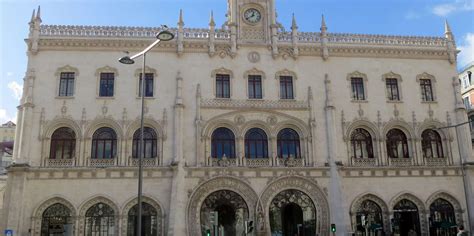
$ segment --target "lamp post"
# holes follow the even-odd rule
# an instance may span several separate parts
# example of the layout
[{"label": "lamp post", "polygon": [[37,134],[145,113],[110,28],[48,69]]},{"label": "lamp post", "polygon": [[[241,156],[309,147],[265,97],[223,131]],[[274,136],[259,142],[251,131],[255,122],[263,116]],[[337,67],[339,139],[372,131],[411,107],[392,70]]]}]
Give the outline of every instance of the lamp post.
[{"label": "lamp post", "polygon": [[136,54],[131,57],[126,56],[119,59],[119,62],[123,64],[134,64],[134,59],[142,56],[143,60],[141,80],[140,88],[141,100],[140,133],[140,139],[138,161],[138,215],[136,235],[141,236],[142,214],[142,190],[143,174],[142,163],[144,156],[144,108],[145,86],[145,73],[146,57],[146,53],[154,47],[159,44],[160,41],[168,41],[174,39],[174,34],[168,31],[165,26],[164,30],[160,31],[156,36],[157,39],[155,41],[142,51]]}]

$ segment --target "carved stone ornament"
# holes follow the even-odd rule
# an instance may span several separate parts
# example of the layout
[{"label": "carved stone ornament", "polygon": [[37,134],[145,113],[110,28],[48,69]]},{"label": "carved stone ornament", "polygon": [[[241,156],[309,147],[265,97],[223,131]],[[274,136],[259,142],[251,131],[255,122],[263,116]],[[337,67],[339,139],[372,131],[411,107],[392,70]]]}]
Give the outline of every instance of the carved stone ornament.
[{"label": "carved stone ornament", "polygon": [[254,190],[248,184],[237,178],[226,176],[212,178],[202,183],[194,189],[190,197],[187,207],[186,227],[189,236],[201,235],[201,224],[203,223],[201,219],[201,209],[204,205],[206,200],[212,193],[223,190],[231,191],[241,197],[248,208],[248,217],[255,220],[255,214],[256,204],[258,200],[258,197]]},{"label": "carved stone ornament", "polygon": [[[152,73],[154,76],[155,78],[157,75],[157,70],[148,66],[145,66],[145,73]],[[144,71],[143,70],[142,68],[139,68],[135,70],[134,76],[137,78],[139,78],[140,74]]]},{"label": "carved stone ornament", "polygon": [[61,113],[63,116],[67,114],[68,107],[67,106],[66,101],[63,101],[63,104],[61,108]]},{"label": "carved stone ornament", "polygon": [[255,63],[259,62],[260,60],[260,54],[258,52],[254,51],[251,52],[250,51],[247,57],[250,62]]},{"label": "carved stone ornament", "polygon": [[351,78],[363,78],[364,81],[367,81],[367,75],[358,71],[354,71],[354,72],[348,74],[347,76],[347,80],[349,80],[350,82]]},{"label": "carved stone ornament", "polygon": [[272,115],[272,116],[267,117],[267,123],[273,126],[274,125],[278,122],[278,121],[277,117]]},{"label": "carved stone ornament", "polygon": [[95,73],[95,74],[96,77],[100,76],[101,73],[114,73],[115,76],[118,76],[118,70],[115,68],[111,67],[107,65],[106,66],[98,68]]},{"label": "carved stone ornament", "polygon": [[101,109],[102,115],[105,116],[108,112],[108,107],[105,101],[104,102],[104,103]]},{"label": "carved stone ornament", "polygon": [[244,75],[243,77],[244,79],[248,79],[248,76],[251,75],[259,75],[263,78],[261,79],[265,79],[265,73],[263,71],[259,70],[255,67],[251,69],[246,71],[245,73],[244,71]]},{"label": "carved stone ornament", "polygon": [[398,82],[402,81],[402,79],[401,75],[395,73],[391,71],[390,72],[382,75],[382,80],[385,81],[387,79],[397,79]]},{"label": "carved stone ornament", "polygon": [[389,209],[394,209],[395,205],[401,201],[404,200],[408,200],[415,204],[418,209],[420,224],[421,235],[428,235],[428,232],[426,232],[427,227],[426,216],[425,218],[426,211],[424,203],[419,199],[413,195],[409,193],[404,193],[395,198],[390,202]]},{"label": "carved stone ornament", "polygon": [[[320,187],[313,181],[304,177],[295,175],[291,176],[283,176],[274,180],[270,183],[267,186],[260,197],[260,203],[264,212],[264,216],[268,217],[269,213],[264,211],[270,210],[270,205],[276,196],[283,191],[291,189],[300,191],[309,196],[315,207],[317,213],[316,216],[316,234],[323,236],[329,236],[327,230],[329,227],[329,207],[327,197]],[[270,224],[267,219],[265,226],[268,232],[270,229]]]},{"label": "carved stone ornament", "polygon": [[367,194],[357,198],[352,204],[350,210],[350,215],[354,223],[355,222],[356,222],[357,213],[362,211],[363,213],[364,209],[362,209],[363,203],[367,201],[370,201],[376,204],[381,210],[382,215],[382,219],[384,231],[388,232],[390,228],[390,221],[389,210],[387,205],[382,199],[377,196],[373,194]]},{"label": "carved stone ornament", "polygon": [[76,77],[77,76],[79,75],[79,70],[75,67],[73,67],[69,65],[65,65],[65,66],[58,68],[55,73],[55,76],[59,76],[61,74],[59,73],[66,72],[74,72]]},{"label": "carved stone ornament", "polygon": [[222,74],[229,75],[230,79],[234,78],[233,77],[233,73],[232,70],[222,67],[221,67],[217,69],[216,69],[211,72],[211,78],[215,79],[217,74]]},{"label": "carved stone ornament", "polygon": [[281,76],[291,76],[293,80],[294,79],[297,79],[296,73],[287,69],[283,69],[285,70],[281,70],[275,73],[275,79],[279,80]]},{"label": "carved stone ornament", "polygon": [[54,197],[42,203],[35,211],[32,217],[33,225],[33,231],[31,235],[38,236],[42,235],[41,234],[41,224],[43,213],[50,207],[56,204],[60,204],[65,207],[65,209],[69,210],[69,214],[71,217],[73,222],[75,222],[75,218],[77,217],[77,213],[75,207],[68,201],[60,197]]},{"label": "carved stone ornament", "polygon": [[234,122],[239,125],[243,125],[244,124],[246,120],[244,116],[240,115],[239,115],[234,118]]}]

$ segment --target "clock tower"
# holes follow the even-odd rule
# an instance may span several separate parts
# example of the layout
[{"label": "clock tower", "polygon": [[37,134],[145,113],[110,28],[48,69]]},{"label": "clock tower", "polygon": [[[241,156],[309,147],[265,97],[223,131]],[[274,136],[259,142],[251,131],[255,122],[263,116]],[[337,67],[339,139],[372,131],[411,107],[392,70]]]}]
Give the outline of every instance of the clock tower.
[{"label": "clock tower", "polygon": [[271,36],[277,32],[275,8],[275,0],[228,0],[228,5],[227,22],[229,27],[236,35],[238,43],[249,44],[271,44]]}]

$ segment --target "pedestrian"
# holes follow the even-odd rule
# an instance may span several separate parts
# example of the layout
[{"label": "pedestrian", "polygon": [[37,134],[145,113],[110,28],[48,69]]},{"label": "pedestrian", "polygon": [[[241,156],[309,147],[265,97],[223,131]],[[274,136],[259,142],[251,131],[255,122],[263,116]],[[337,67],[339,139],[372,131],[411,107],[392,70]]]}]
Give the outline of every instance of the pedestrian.
[{"label": "pedestrian", "polygon": [[408,231],[408,236],[417,236],[417,233],[412,229],[410,229],[409,233]]},{"label": "pedestrian", "polygon": [[468,236],[467,232],[465,230],[463,225],[459,225],[458,228],[458,232],[456,236]]}]

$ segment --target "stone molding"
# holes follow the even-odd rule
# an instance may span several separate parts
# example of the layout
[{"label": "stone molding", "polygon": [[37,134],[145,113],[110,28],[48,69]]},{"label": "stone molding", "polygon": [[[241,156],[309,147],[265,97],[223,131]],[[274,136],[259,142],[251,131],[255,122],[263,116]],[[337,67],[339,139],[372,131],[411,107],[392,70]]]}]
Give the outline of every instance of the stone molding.
[{"label": "stone molding", "polygon": [[297,110],[305,110],[309,109],[307,101],[282,100],[267,100],[263,99],[259,100],[235,99],[202,99],[201,107],[205,108],[228,109],[239,109],[243,108],[266,109]]},{"label": "stone molding", "polygon": [[102,67],[96,69],[95,76],[100,78],[100,74],[103,73],[114,73],[115,77],[118,77],[119,75],[118,70],[116,68],[108,66],[107,64],[106,66]]},{"label": "stone molding", "polygon": [[71,217],[74,223],[74,227],[76,227],[76,221],[77,213],[76,209],[72,203],[61,196],[53,196],[39,205],[39,207],[35,209],[33,214],[32,216],[32,220],[33,230],[32,235],[37,236],[41,235],[41,229],[42,217],[45,210],[51,206],[57,203],[61,204],[68,208],[71,212]]},{"label": "stone molding", "polygon": [[421,235],[423,236],[427,236],[428,234],[427,230],[428,228],[428,223],[426,218],[426,214],[427,212],[426,207],[423,202],[419,198],[414,195],[410,193],[402,193],[400,194],[399,194],[390,201],[389,205],[391,212],[391,217],[393,217],[393,210],[395,205],[400,201],[404,199],[406,199],[412,202],[417,206],[419,214],[420,227]]},{"label": "stone molding", "polygon": [[79,75],[79,70],[75,67],[73,67],[69,65],[65,65],[65,66],[58,68],[55,73],[55,76],[59,77],[60,75],[60,73],[65,72],[73,72],[75,73],[75,77],[76,79]]},{"label": "stone molding", "polygon": [[327,199],[327,195],[316,182],[305,177],[290,173],[289,175],[285,175],[270,181],[262,192],[259,198],[260,200],[257,206],[257,213],[258,217],[256,223],[257,227],[257,231],[270,231],[270,222],[268,222],[268,210],[272,200],[276,195],[285,190],[294,189],[303,192],[311,198],[316,209],[316,234],[324,236],[328,236],[329,220],[329,205]]},{"label": "stone molding", "polygon": [[[165,223],[164,225],[166,214],[164,213],[164,209],[160,206],[162,206],[159,202],[151,197],[147,196],[143,196],[142,198],[142,202],[150,204],[156,211],[157,213],[157,228],[161,230],[158,231],[158,235],[164,235],[164,229]],[[128,231],[128,213],[132,207],[138,204],[138,200],[135,196],[133,199],[127,201],[127,203],[122,207],[122,211],[121,218],[120,220],[122,224],[121,227],[121,231],[122,231],[121,235],[127,235]]]},{"label": "stone molding", "polygon": [[456,224],[461,226],[464,222],[463,217],[463,210],[458,200],[455,198],[450,194],[442,191],[438,191],[429,196],[426,202],[427,209],[430,209],[431,204],[436,200],[438,199],[442,199],[447,201],[453,206],[456,219]]},{"label": "stone molding", "polygon": [[101,203],[107,205],[113,209],[115,214],[114,216],[115,220],[114,224],[115,228],[115,232],[119,233],[119,225],[121,212],[120,211],[117,204],[110,200],[111,198],[99,195],[100,196],[95,196],[90,198],[80,205],[79,209],[80,209],[78,217],[79,219],[78,227],[77,231],[79,232],[79,235],[85,235],[84,229],[85,225],[85,215],[90,208],[96,204]]},{"label": "stone molding", "polygon": [[390,232],[391,230],[389,211],[387,204],[383,201],[383,199],[372,193],[365,193],[364,195],[356,197],[352,203],[351,206],[350,211],[351,221],[354,231],[354,227],[356,224],[356,214],[360,206],[364,201],[369,200],[376,203],[380,208],[382,212],[382,214],[383,228],[385,232]]},{"label": "stone molding", "polygon": [[258,197],[250,185],[237,178],[229,176],[218,176],[207,180],[196,187],[191,193],[186,210],[187,214],[186,221],[187,231],[189,236],[199,235],[201,234],[200,211],[203,201],[213,192],[221,190],[230,190],[240,195],[245,201],[248,207],[249,215],[251,219],[255,219],[255,209]]}]

